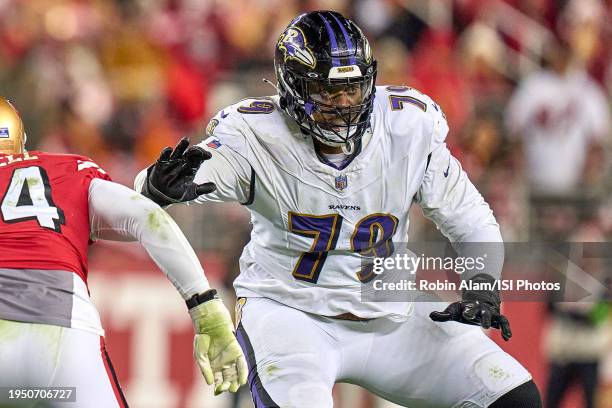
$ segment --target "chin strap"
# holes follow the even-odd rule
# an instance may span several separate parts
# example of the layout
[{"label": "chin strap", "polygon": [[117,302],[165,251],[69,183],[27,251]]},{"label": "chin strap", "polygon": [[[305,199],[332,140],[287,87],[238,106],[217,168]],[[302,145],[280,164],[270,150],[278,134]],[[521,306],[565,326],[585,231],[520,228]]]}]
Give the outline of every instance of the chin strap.
[{"label": "chin strap", "polygon": [[342,144],[342,150],[344,154],[350,155],[354,152],[355,148],[355,144],[352,140],[348,140],[343,146]]}]

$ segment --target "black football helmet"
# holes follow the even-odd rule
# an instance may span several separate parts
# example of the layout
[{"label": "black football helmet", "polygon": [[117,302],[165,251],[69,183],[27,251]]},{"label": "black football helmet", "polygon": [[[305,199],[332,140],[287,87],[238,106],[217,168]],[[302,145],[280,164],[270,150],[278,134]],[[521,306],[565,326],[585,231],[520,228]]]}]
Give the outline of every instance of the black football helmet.
[{"label": "black football helmet", "polygon": [[370,118],[373,107],[377,64],[373,57],[368,41],[361,31],[352,21],[333,11],[313,11],[301,15],[294,19],[279,37],[276,47],[274,60],[281,106],[299,125],[305,131],[324,144],[332,146],[341,146],[351,150],[355,142],[359,140],[370,125]]}]

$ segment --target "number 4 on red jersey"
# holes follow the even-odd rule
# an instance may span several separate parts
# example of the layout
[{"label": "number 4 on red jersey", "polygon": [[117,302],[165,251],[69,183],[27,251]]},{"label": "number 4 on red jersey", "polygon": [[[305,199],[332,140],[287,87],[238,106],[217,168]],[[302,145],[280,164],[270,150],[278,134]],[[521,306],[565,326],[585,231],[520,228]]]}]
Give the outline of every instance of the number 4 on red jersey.
[{"label": "number 4 on red jersey", "polygon": [[88,158],[83,156],[30,152],[19,156],[0,155],[0,244],[4,249],[4,254],[0,262],[0,268],[65,269],[74,271],[86,280],[87,249],[90,233],[88,207],[88,191],[91,180],[95,178],[110,180],[108,176],[98,165]]}]

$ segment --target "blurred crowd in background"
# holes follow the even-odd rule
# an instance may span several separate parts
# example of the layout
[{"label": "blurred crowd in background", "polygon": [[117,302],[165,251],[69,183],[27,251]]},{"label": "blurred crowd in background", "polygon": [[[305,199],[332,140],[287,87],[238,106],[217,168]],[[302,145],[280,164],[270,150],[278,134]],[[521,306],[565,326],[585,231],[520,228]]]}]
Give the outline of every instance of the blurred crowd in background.
[{"label": "blurred crowd in background", "polygon": [[[378,84],[410,85],[432,96],[444,110],[451,128],[447,144],[492,205],[507,241],[523,241],[540,237],[568,238],[584,226],[595,240],[612,232],[612,212],[606,198],[612,186],[609,115],[612,90],[612,32],[609,21],[612,2],[599,0],[428,0],[264,0],[242,1],[194,0],[0,0],[0,92],[14,102],[26,121],[29,148],[90,155],[118,181],[130,186],[137,171],[154,161],[159,151],[184,136],[200,141],[207,121],[219,109],[244,97],[274,94],[274,89],[262,82],[262,78],[274,79],[272,62],[275,39],[292,18],[306,9],[335,9],[353,18],[366,32],[379,63]],[[201,237],[201,224],[192,221],[186,229],[199,249],[223,249],[237,240]],[[545,201],[554,196],[566,205],[534,211],[533,202]],[[230,212],[231,219],[243,217],[244,212],[231,207],[211,211]],[[427,224],[414,223],[417,237],[428,230]]]},{"label": "blurred crowd in background", "polygon": [[[612,239],[612,138],[610,123],[612,88],[612,0],[248,0],[0,0],[0,93],[14,102],[25,122],[29,149],[85,154],[95,159],[116,181],[131,186],[138,171],[154,161],[162,148],[176,143],[183,135],[200,142],[209,118],[225,106],[248,96],[271,95],[276,91],[261,78],[274,80],[273,55],[276,38],[291,19],[304,10],[334,9],[354,19],[369,38],[378,66],[378,85],[409,85],[429,95],[444,109],[451,129],[446,143],[493,208],[506,241],[554,240],[605,241]],[[210,205],[175,208],[171,210],[197,250],[218,257],[227,272],[223,278],[228,285],[237,272],[236,262],[250,231],[247,212],[238,205]],[[412,239],[440,239],[434,228],[415,212]]]}]

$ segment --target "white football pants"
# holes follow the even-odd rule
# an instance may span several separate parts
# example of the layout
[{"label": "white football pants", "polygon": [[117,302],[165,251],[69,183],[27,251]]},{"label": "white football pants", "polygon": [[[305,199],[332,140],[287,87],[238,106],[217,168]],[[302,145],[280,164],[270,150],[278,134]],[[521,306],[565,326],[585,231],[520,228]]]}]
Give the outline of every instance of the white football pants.
[{"label": "white football pants", "polygon": [[[99,408],[128,407],[126,403],[108,355],[105,349],[103,337],[86,331],[51,325],[19,322],[0,319],[0,387],[22,388],[27,387],[76,387],[76,402],[57,403],[57,407],[84,408]],[[15,403],[20,401],[9,401]]]},{"label": "white football pants", "polygon": [[237,336],[249,363],[249,383],[256,407],[332,408],[332,388],[335,382],[346,382],[360,385],[387,400],[403,406],[416,407],[449,407],[474,408],[487,407],[502,395],[531,379],[530,374],[513,358],[487,337],[479,327],[452,322],[438,323],[431,321],[428,316],[431,310],[443,310],[447,304],[419,302],[415,304],[415,313],[405,322],[399,323],[383,318],[366,321],[345,321],[308,314],[265,298],[248,298],[242,307]]}]

